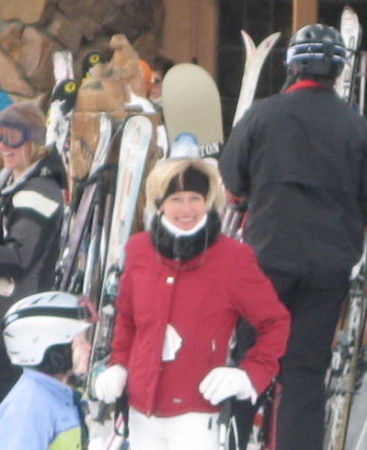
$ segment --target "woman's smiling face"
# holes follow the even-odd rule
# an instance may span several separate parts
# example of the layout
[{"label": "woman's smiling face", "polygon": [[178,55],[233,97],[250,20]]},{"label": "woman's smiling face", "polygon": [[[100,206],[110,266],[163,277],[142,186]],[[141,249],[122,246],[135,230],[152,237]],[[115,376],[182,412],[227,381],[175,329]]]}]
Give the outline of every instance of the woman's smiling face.
[{"label": "woman's smiling face", "polygon": [[179,191],[167,197],[160,208],[160,210],[168,221],[180,229],[187,231],[195,227],[207,213],[206,202],[204,196],[198,193],[191,191]]}]

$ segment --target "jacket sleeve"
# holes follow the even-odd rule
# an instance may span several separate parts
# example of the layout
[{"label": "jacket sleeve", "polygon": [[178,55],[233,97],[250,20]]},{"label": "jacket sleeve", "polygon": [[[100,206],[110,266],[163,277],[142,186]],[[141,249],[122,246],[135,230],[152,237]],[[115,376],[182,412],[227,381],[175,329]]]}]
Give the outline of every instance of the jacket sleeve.
[{"label": "jacket sleeve", "polygon": [[132,343],[135,335],[135,325],[133,317],[132,294],[132,290],[131,281],[129,275],[129,269],[126,269],[122,275],[120,281],[119,292],[116,304],[116,314],[114,330],[111,346],[111,364],[120,364],[128,369],[128,365]]},{"label": "jacket sleeve", "polygon": [[58,222],[54,219],[62,214],[62,202],[53,199],[35,190],[22,190],[14,194],[11,200],[10,215],[6,218],[7,226],[7,233],[4,240],[0,246],[0,277],[18,277],[27,272],[34,262],[38,260],[45,250],[45,247],[51,245],[48,236],[54,232]]},{"label": "jacket sleeve", "polygon": [[219,161],[219,169],[225,186],[227,190],[236,196],[240,197],[247,196],[249,192],[249,182],[250,184],[249,174],[250,168],[249,168],[251,148],[251,139],[253,116],[253,111],[251,107],[238,122],[231,132],[227,141],[221,153]]},{"label": "jacket sleeve", "polygon": [[232,267],[231,294],[234,306],[245,319],[255,328],[257,336],[255,344],[246,353],[239,366],[247,372],[258,394],[264,391],[279,371],[279,360],[285,352],[290,329],[290,315],[287,309],[280,301],[270,281],[263,273],[259,267],[253,250],[244,244],[243,257],[236,258],[236,264]]}]

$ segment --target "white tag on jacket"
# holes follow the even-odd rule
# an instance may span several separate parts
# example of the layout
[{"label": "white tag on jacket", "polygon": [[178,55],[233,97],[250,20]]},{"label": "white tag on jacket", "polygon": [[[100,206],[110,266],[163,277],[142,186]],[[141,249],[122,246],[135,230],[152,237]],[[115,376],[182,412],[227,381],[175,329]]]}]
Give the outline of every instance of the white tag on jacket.
[{"label": "white tag on jacket", "polygon": [[168,324],[166,330],[165,338],[163,346],[162,357],[162,361],[172,361],[175,359],[177,351],[181,348],[183,340],[172,325]]}]

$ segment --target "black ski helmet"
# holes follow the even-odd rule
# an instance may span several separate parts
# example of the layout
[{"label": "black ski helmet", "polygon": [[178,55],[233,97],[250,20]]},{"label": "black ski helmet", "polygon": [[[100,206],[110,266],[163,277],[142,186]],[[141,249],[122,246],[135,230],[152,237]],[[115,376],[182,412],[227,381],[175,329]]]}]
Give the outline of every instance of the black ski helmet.
[{"label": "black ski helmet", "polygon": [[341,72],[345,64],[346,52],[345,44],[341,35],[334,27],[321,24],[314,24],[305,26],[296,32],[291,38],[288,47],[286,65],[290,71],[294,70],[297,75],[305,75],[318,76],[328,78],[336,78]]}]

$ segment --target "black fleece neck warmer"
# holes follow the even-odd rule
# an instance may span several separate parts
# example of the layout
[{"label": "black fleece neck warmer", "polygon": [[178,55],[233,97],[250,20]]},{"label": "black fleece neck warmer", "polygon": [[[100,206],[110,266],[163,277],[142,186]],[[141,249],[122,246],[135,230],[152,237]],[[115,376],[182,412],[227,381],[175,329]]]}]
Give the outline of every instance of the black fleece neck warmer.
[{"label": "black fleece neck warmer", "polygon": [[150,231],[152,243],[160,255],[169,259],[183,261],[189,261],[201,253],[215,242],[221,229],[221,221],[218,212],[214,210],[208,212],[206,224],[193,235],[175,237],[172,233],[165,228],[160,219],[161,216],[158,214],[153,218]]}]

